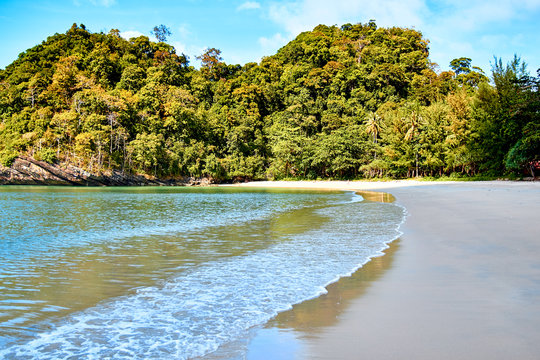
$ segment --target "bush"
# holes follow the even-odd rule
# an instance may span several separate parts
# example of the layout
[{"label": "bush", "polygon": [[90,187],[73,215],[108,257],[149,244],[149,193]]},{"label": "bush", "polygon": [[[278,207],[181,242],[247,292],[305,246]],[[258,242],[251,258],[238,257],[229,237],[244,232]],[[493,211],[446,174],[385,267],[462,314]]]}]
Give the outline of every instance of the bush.
[{"label": "bush", "polygon": [[36,152],[34,156],[36,160],[40,161],[44,161],[51,164],[56,162],[57,160],[57,155],[55,150],[49,148],[45,148],[41,150],[37,152]]},{"label": "bush", "polygon": [[1,164],[5,167],[11,167],[14,161],[18,156],[18,152],[17,152],[13,150],[2,150],[4,151],[0,151],[0,164]]}]

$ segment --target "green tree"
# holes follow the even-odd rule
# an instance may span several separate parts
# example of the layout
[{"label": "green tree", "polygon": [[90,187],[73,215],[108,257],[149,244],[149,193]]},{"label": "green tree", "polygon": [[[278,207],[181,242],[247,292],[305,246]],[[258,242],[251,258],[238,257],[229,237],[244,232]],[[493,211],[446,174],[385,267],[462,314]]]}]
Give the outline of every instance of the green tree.
[{"label": "green tree", "polygon": [[163,154],[163,139],[160,135],[154,134],[143,133],[137,134],[136,138],[129,143],[128,150],[134,165],[145,171],[153,171],[154,176],[157,176],[158,172],[158,167]]},{"label": "green tree", "polygon": [[450,62],[450,66],[454,71],[456,75],[465,74],[466,74],[470,73],[471,69],[470,70],[472,60],[470,58],[462,57],[460,58],[454,59]]}]

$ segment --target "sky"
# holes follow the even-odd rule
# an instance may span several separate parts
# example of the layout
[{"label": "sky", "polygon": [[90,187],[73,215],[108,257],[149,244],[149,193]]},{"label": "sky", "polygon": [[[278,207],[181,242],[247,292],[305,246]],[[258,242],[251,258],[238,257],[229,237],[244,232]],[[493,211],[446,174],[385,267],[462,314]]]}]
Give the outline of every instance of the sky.
[{"label": "sky", "polygon": [[532,76],[540,66],[540,0],[440,0],[276,0],[272,1],[254,0],[58,0],[0,0],[0,68],[4,68],[18,57],[19,53],[38,44],[54,33],[65,33],[73,23],[83,24],[92,32],[107,32],[111,29],[119,29],[124,37],[146,35],[150,37],[154,26],[164,24],[172,33],[167,42],[175,47],[177,52],[187,54],[192,65],[198,66],[195,57],[203,53],[205,49],[214,47],[221,50],[224,61],[230,64],[241,64],[260,61],[262,57],[272,55],[301,32],[312,30],[317,24],[334,25],[366,23],[373,18],[380,27],[396,26],[413,28],[421,32],[430,42],[430,60],[439,65],[439,71],[448,70],[451,59],[462,57],[472,58],[472,66],[480,66],[489,76],[494,56],[508,62],[516,55],[526,62]]}]

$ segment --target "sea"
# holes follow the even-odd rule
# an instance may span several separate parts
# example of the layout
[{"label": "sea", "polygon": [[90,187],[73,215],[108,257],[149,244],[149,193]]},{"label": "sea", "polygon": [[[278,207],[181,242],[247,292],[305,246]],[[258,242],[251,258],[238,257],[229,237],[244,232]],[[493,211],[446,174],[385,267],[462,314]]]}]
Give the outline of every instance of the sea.
[{"label": "sea", "polygon": [[226,352],[233,358],[243,359],[250,332],[294,305],[326,293],[325,286],[353,273],[372,258],[381,255],[388,243],[400,236],[399,227],[405,216],[405,209],[395,204],[368,200],[354,192],[225,187],[68,187],[0,186],[0,359],[203,359],[219,353],[219,348],[237,346],[237,350]]}]

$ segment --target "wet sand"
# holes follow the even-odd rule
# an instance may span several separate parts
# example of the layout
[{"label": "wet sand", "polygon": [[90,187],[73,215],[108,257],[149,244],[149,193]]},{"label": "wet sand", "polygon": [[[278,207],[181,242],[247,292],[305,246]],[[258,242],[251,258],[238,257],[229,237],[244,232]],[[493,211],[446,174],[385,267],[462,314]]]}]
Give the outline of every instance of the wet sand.
[{"label": "wet sand", "polygon": [[247,359],[540,359],[540,183],[514,182],[406,182],[277,182],[253,183],[242,186],[288,187],[371,190],[390,193],[408,210],[408,216],[401,228],[403,235],[390,246],[385,256],[374,259],[353,275],[328,287],[328,294],[295,306],[292,310],[280,314],[263,328],[256,330],[248,346]]}]

